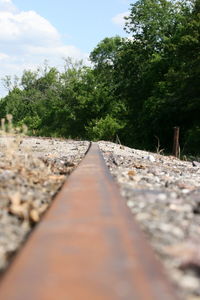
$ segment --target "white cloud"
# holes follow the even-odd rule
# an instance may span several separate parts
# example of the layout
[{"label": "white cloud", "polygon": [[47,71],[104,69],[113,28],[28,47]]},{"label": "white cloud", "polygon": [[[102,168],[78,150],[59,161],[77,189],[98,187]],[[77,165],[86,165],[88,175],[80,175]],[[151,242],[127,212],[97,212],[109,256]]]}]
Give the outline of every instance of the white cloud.
[{"label": "white cloud", "polygon": [[[47,20],[34,11],[20,11],[16,8],[11,0],[0,0],[0,59],[1,63],[0,74],[0,78],[4,77],[7,75],[20,75],[24,69],[32,69],[36,68],[46,60],[53,66],[58,66],[63,64],[62,58],[70,56],[76,59],[82,59],[86,60],[88,55],[73,45],[65,45],[62,41],[62,37],[56,28]],[[2,94],[2,89],[0,89],[0,98]]]},{"label": "white cloud", "polygon": [[45,19],[37,14],[36,12],[32,11],[26,12],[21,12],[17,14],[14,14],[10,12],[0,12],[0,42],[9,41],[13,41],[19,43],[19,42],[28,43],[28,42],[40,43],[44,44],[48,43],[58,42],[60,38],[59,34],[55,28]]},{"label": "white cloud", "polygon": [[14,4],[13,4],[11,0],[0,0],[0,11],[7,11],[16,12],[17,10],[17,9]]},{"label": "white cloud", "polygon": [[6,59],[10,57],[8,55],[4,53],[0,53],[0,60]]},{"label": "white cloud", "polygon": [[40,46],[28,46],[26,47],[27,53],[32,56],[32,55],[37,56],[44,56],[52,57],[57,55],[60,57],[66,57],[70,56],[76,59],[83,59],[87,57],[87,55],[82,53],[79,49],[72,45],[60,45],[52,47]]},{"label": "white cloud", "polygon": [[124,17],[126,17],[131,13],[127,11],[126,12],[120,13],[115,16],[112,18],[112,22],[117,25],[120,26],[124,27],[126,21],[125,21]]}]

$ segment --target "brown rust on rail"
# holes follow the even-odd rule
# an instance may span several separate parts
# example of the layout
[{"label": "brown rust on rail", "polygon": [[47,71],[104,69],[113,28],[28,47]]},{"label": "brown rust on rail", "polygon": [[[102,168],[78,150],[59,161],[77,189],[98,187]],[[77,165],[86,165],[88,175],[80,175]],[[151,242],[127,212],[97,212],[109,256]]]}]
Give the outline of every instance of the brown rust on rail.
[{"label": "brown rust on rail", "polygon": [[0,300],[7,300],[104,300],[149,300],[153,299],[171,300],[176,298],[172,285],[166,280],[161,265],[155,258],[152,250],[135,222],[124,201],[119,195],[119,191],[109,173],[97,144],[93,144],[90,150],[79,166],[68,179],[40,224],[35,230],[5,275],[0,286]]}]

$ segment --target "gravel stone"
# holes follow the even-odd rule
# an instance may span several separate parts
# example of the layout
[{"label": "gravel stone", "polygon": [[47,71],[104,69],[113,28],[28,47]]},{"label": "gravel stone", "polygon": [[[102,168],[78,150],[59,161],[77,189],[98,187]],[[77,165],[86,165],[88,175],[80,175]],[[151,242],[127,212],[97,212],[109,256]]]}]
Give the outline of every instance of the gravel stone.
[{"label": "gravel stone", "polygon": [[200,163],[186,161],[182,161],[172,156],[167,156],[129,148],[124,146],[100,140],[99,145],[108,166],[114,178],[118,183],[123,197],[125,198],[127,205],[146,234],[154,249],[157,255],[165,267],[167,273],[176,286],[181,299],[200,299],[200,193]]}]

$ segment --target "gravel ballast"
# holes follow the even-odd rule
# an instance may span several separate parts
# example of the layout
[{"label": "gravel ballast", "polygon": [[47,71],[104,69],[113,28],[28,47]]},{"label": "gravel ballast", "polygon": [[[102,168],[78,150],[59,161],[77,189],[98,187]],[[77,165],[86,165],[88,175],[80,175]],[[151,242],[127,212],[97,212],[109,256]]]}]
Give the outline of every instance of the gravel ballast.
[{"label": "gravel ballast", "polygon": [[[101,141],[99,145],[111,173],[118,184],[122,194],[129,208],[145,233],[152,245],[158,258],[164,264],[166,272],[177,287],[181,299],[194,300],[200,299],[200,163],[194,162],[182,161],[171,156],[166,156],[133,149],[113,143]],[[4,271],[15,253],[20,247],[32,229],[40,220],[43,214],[51,203],[53,198],[68,176],[81,160],[88,148],[90,142],[54,139],[23,137],[0,136],[0,272]]]},{"label": "gravel ballast", "polygon": [[0,272],[4,271],[13,255],[19,248],[24,241],[31,230],[39,221],[51,203],[54,196],[63,184],[67,177],[82,159],[89,146],[90,142],[53,139],[35,138],[16,136],[1,136],[0,139]]},{"label": "gravel ballast", "polygon": [[102,141],[98,143],[111,173],[120,186],[121,193],[126,200],[127,205],[141,226],[152,245],[158,257],[164,265],[167,273],[176,286],[181,299],[194,300],[200,299],[200,194],[200,164],[194,162],[182,161],[171,156],[166,156],[133,149],[112,143]]}]

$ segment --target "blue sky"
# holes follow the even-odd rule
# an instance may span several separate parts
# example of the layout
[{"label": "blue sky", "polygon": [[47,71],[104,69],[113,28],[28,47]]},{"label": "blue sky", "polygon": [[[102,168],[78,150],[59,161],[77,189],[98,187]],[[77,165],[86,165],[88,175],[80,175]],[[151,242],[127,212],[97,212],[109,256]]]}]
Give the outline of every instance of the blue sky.
[{"label": "blue sky", "polygon": [[[82,59],[86,62],[89,54],[103,38],[117,35],[126,36],[123,26],[123,16],[128,14],[130,8],[130,4],[135,0],[0,0],[0,79],[6,75],[21,75],[24,69],[34,69],[47,60],[51,66],[55,66],[59,68],[63,65],[63,57],[70,56],[75,59]],[[2,94],[2,88],[0,88],[0,97]]]},{"label": "blue sky", "polygon": [[93,49],[100,40],[107,36],[112,36],[117,34],[124,35],[123,27],[111,20],[117,15],[128,11],[131,1],[127,0],[73,0],[75,1],[67,0],[15,0],[13,1],[20,10],[33,10],[51,22],[52,25],[56,27],[58,31],[62,34],[64,42],[72,44],[76,46],[84,51],[89,52]]}]

